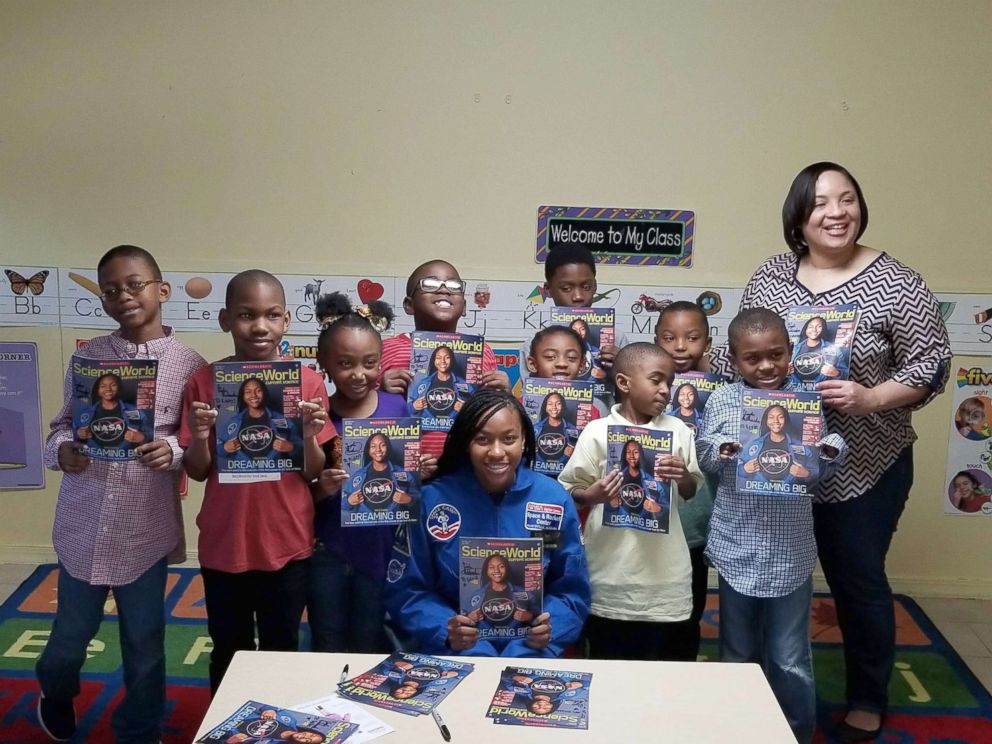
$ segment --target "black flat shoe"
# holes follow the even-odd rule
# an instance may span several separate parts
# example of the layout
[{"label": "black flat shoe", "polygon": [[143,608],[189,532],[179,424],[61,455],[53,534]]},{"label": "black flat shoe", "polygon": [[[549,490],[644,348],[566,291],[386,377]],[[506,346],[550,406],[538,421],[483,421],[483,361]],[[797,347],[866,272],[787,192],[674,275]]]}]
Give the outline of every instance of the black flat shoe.
[{"label": "black flat shoe", "polygon": [[833,733],[833,737],[843,742],[861,742],[874,741],[881,734],[882,728],[881,724],[876,728],[872,730],[863,729],[853,726],[843,720],[835,725]]}]

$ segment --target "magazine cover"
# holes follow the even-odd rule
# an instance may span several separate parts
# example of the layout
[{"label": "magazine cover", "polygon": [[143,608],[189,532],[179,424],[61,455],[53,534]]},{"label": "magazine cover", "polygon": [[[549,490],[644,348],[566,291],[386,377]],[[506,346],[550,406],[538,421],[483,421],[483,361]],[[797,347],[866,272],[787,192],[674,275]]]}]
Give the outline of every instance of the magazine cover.
[{"label": "magazine cover", "polygon": [[269,475],[302,470],[304,453],[301,421],[298,408],[301,397],[301,371],[299,361],[265,361],[243,362],[216,362],[213,367],[216,406],[218,414],[215,430],[217,470],[222,482],[260,480]]},{"label": "magazine cover", "polygon": [[613,308],[577,307],[568,307],[556,306],[551,309],[551,324],[571,327],[583,338],[585,345],[585,359],[577,379],[593,380],[596,384],[594,393],[597,398],[606,398],[613,401],[607,386],[608,374],[595,360],[602,346],[615,343],[615,312]]},{"label": "magazine cover", "polygon": [[158,360],[96,360],[74,355],[71,360],[73,395],[72,413],[74,441],[82,445],[86,455],[93,459],[107,461],[123,461],[137,458],[135,447],[154,439],[154,415]]},{"label": "magazine cover", "polygon": [[745,387],[742,392],[742,419],[740,433],[741,450],[737,471],[737,487],[739,491],[752,494],[796,497],[806,496],[809,484],[815,482],[818,475],[818,452],[816,446],[822,436],[823,423],[820,393],[773,390],[758,390]]},{"label": "magazine cover", "polygon": [[814,390],[816,383],[827,380],[845,380],[849,378],[851,350],[858,320],[858,306],[854,304],[832,304],[813,306],[796,306],[789,309],[786,318],[786,324],[793,347],[793,352],[790,370],[794,379],[806,390]]},{"label": "magazine cover", "polygon": [[593,399],[594,382],[589,381],[550,379],[528,377],[524,380],[523,395],[523,405],[535,427],[536,455],[533,470],[556,477],[560,474],[572,453],[579,434],[592,417],[594,408]]},{"label": "magazine cover", "polygon": [[246,744],[294,741],[316,744],[335,744],[342,742],[359,729],[358,724],[285,709],[256,701],[248,701],[232,715],[197,741],[201,743],[212,742],[242,742]]},{"label": "magazine cover", "polygon": [[414,521],[419,518],[420,492],[419,458],[420,450],[420,419],[410,417],[370,419],[344,419],[342,423],[343,465],[349,477],[343,484],[341,503],[341,524],[346,527],[357,526],[391,525]]},{"label": "magazine cover", "polygon": [[666,413],[682,421],[697,435],[703,424],[704,418],[704,409],[710,394],[727,382],[720,376],[715,374],[692,371],[681,373],[676,373],[671,388],[671,399]]},{"label": "magazine cover", "polygon": [[339,696],[376,707],[410,715],[430,713],[475,667],[471,663],[406,652],[395,652],[370,670],[338,685]]},{"label": "magazine cover", "polygon": [[449,431],[455,414],[461,409],[464,402],[475,389],[482,374],[483,337],[456,333],[412,332],[411,337],[412,347],[410,368],[414,376],[408,390],[408,404],[411,414],[420,417],[422,431]]},{"label": "magazine cover", "polygon": [[506,667],[501,674],[499,684],[491,702],[487,714],[497,724],[588,729],[588,714],[589,692],[592,677],[590,673],[535,669],[523,667]]},{"label": "magazine cover", "polygon": [[631,528],[649,532],[668,533],[671,504],[671,484],[654,478],[654,464],[657,455],[672,453],[672,432],[654,430],[634,426],[616,425],[607,428],[607,470],[621,470],[623,477],[619,496],[613,501],[603,504],[602,526],[622,528]]},{"label": "magazine cover", "polygon": [[539,538],[459,538],[459,560],[460,612],[476,622],[480,639],[525,637],[532,620],[541,613],[543,600],[543,540]]}]

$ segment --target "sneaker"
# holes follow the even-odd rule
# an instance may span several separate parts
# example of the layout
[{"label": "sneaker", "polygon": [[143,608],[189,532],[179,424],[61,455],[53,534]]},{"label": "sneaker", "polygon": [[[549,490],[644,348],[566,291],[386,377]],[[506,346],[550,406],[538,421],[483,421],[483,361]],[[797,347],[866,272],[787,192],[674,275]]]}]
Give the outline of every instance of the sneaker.
[{"label": "sneaker", "polygon": [[39,695],[37,714],[40,725],[47,735],[54,741],[69,741],[76,730],[76,715],[72,701],[61,701],[44,697],[44,695]]}]

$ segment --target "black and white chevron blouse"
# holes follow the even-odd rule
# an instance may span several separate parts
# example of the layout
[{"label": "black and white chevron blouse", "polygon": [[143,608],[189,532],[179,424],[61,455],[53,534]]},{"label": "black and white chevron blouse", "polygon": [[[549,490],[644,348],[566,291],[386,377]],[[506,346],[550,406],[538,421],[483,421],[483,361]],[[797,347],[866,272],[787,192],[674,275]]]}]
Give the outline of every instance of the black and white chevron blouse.
[{"label": "black and white chevron blouse", "polygon": [[[744,290],[740,308],[766,307],[784,316],[795,305],[856,303],[861,310],[852,350],[850,378],[870,388],[890,379],[909,386],[930,388],[931,394],[914,408],[921,407],[942,391],[948,376],[951,353],[947,332],[937,302],[921,276],[884,252],[858,275],[839,286],[819,294],[812,293],[797,279],[798,257],[791,253],[773,256],[758,267]],[[829,430],[843,436],[849,448],[848,461],[822,482],[816,500],[822,502],[842,501],[866,493],[894,461],[901,450],[916,440],[908,407],[860,416],[853,416],[826,409]],[[714,366],[719,371],[727,371],[726,346],[714,353]]]}]

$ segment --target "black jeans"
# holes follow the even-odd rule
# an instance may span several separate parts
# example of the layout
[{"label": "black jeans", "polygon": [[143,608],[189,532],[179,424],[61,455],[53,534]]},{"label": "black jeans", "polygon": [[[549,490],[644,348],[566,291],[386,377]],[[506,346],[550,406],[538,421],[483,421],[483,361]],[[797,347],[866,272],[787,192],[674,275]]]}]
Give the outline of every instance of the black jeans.
[{"label": "black jeans", "polygon": [[893,669],[895,648],[895,623],[893,597],[885,571],[886,556],[913,482],[913,448],[907,447],[870,490],[858,497],[839,503],[813,505],[814,527],[821,565],[834,598],[839,625],[843,636],[846,671],[846,694],[848,707],[884,713],[888,702],[887,690]]},{"label": "black jeans", "polygon": [[589,615],[586,627],[590,658],[658,661],[693,661],[697,658],[686,647],[685,639],[693,621],[689,619],[677,622],[622,621]]},{"label": "black jeans", "polygon": [[255,650],[256,624],[258,636],[257,650],[298,651],[300,622],[306,602],[309,566],[309,559],[291,562],[278,571],[250,571],[239,573],[230,573],[201,567],[209,633],[213,644],[209,668],[211,692],[215,693],[235,653],[240,650]]}]

